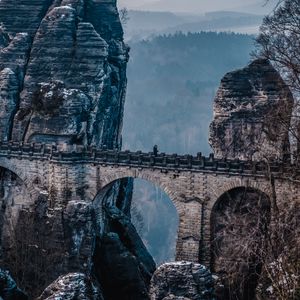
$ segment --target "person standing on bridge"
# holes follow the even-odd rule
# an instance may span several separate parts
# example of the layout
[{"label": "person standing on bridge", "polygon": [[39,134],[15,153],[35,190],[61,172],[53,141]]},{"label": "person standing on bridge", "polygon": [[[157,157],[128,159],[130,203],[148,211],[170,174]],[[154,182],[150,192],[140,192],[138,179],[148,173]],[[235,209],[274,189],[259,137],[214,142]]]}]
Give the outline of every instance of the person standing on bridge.
[{"label": "person standing on bridge", "polygon": [[154,145],[153,149],[153,153],[155,157],[158,155],[158,146],[156,145]]}]

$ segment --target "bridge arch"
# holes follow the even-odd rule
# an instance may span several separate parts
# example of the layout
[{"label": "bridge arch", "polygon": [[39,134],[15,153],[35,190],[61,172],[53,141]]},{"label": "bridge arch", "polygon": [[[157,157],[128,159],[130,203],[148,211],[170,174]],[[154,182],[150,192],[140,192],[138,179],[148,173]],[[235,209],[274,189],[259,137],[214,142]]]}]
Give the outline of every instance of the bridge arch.
[{"label": "bridge arch", "polygon": [[[132,202],[129,209],[126,205],[122,207],[122,204],[118,203],[118,207],[123,209],[127,212],[131,211],[132,222],[136,227],[138,233],[144,242],[146,242],[147,248],[155,260],[158,265],[165,261],[174,260],[177,254],[176,248],[178,241],[178,235],[180,220],[180,215],[178,211],[178,206],[174,205],[179,201],[174,201],[170,196],[169,191],[166,185],[161,186],[151,177],[145,176],[127,177],[114,175],[109,178],[102,182],[102,187],[97,194],[93,201],[93,205],[97,214],[98,226],[101,234],[106,226],[111,222],[106,218],[105,207],[105,203],[111,205],[111,199],[118,196],[113,186],[121,182],[126,185],[126,180],[134,181],[134,179],[140,179],[134,183],[134,188]],[[157,247],[160,242],[161,246]],[[123,195],[125,190],[122,191]]]},{"label": "bridge arch", "polygon": [[26,188],[31,199],[34,199],[38,194],[39,193],[34,184],[34,179],[29,176],[28,173],[30,172],[28,172],[16,164],[11,160],[7,158],[2,157],[0,160],[0,167],[7,170],[11,172],[21,179],[22,182]]},{"label": "bridge arch", "polygon": [[271,200],[270,196],[261,190],[248,185],[235,187],[224,192],[215,202],[211,212],[210,221],[210,250],[211,256],[210,267],[215,273],[219,274],[226,291],[230,291],[235,295],[237,299],[253,299],[253,293],[257,286],[262,264],[262,252],[271,218]]},{"label": "bridge arch", "polygon": [[119,171],[111,173],[107,175],[103,176],[102,185],[101,190],[118,180],[126,178],[142,179],[151,183],[155,185],[165,192],[166,194],[171,200],[176,208],[179,217],[184,214],[184,207],[182,197],[178,194],[177,190],[172,188],[169,184],[170,180],[164,180],[164,176],[160,176],[153,172],[147,170],[143,171],[138,171],[134,169],[127,169],[121,172],[117,169]]},{"label": "bridge arch", "polygon": [[266,179],[262,180],[256,179],[258,180],[255,180],[247,178],[230,178],[230,180],[229,181],[224,183],[225,184],[220,184],[216,187],[212,182],[211,186],[211,190],[209,200],[207,204],[207,209],[211,212],[214,208],[221,197],[223,195],[229,191],[234,189],[243,188],[249,188],[254,189],[263,193],[271,199],[272,195],[272,190],[270,186],[268,181]]}]

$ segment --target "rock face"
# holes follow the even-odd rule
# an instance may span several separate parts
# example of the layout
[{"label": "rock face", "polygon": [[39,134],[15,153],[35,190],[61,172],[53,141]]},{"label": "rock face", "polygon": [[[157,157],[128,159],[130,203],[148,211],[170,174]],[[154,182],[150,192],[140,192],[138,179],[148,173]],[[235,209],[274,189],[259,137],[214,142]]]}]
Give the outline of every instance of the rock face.
[{"label": "rock face", "polygon": [[168,263],[163,265],[158,268],[151,279],[150,294],[151,300],[172,300],[170,299],[184,300],[188,299],[193,300],[214,300],[213,289],[214,282],[211,274],[204,266],[188,262],[177,262],[175,263]]},{"label": "rock face", "polygon": [[0,4],[0,19],[1,23],[0,38],[0,87],[4,92],[1,97],[2,105],[5,109],[1,125],[0,139],[5,140],[44,142],[61,142],[100,146],[105,145],[110,148],[120,147],[124,98],[126,87],[126,66],[128,58],[128,49],[123,42],[123,33],[116,6],[116,1],[74,0],[53,1],[3,0]]},{"label": "rock face", "polygon": [[84,201],[69,201],[65,209],[50,209],[47,195],[40,195],[33,206],[25,207],[19,210],[17,215],[13,215],[13,220],[16,224],[13,227],[13,231],[9,230],[8,225],[4,225],[2,241],[2,257],[1,264],[11,271],[16,281],[20,282],[20,286],[32,297],[38,296],[43,288],[63,274],[74,272],[78,272],[90,274],[92,269],[95,239],[96,233],[94,225],[94,211],[92,205]]},{"label": "rock face", "polygon": [[16,283],[11,276],[8,271],[3,271],[5,270],[0,269],[0,298],[6,300],[27,300],[28,296],[24,293],[17,287]]},{"label": "rock face", "polygon": [[[0,113],[0,141],[9,141],[65,144],[102,147],[113,149],[121,147],[121,134],[126,87],[126,67],[128,59],[128,48],[123,41],[123,32],[115,0],[0,0],[0,103],[2,109]],[[84,298],[85,291],[93,289],[84,274],[88,276],[104,274],[101,265],[95,263],[98,249],[109,260],[112,271],[119,260],[118,255],[125,253],[128,257],[126,261],[127,269],[120,276],[115,272],[113,277],[121,291],[131,278],[127,272],[134,274],[140,279],[137,290],[131,292],[147,297],[148,285],[156,266],[130,223],[130,213],[132,181],[125,179],[111,186],[94,201],[85,199],[84,194],[79,191],[74,200],[68,193],[67,189],[64,203],[58,207],[55,202],[56,198],[55,189],[46,190],[38,179],[34,183],[39,195],[33,199],[28,195],[24,182],[10,171],[0,168],[0,202],[1,206],[0,225],[1,250],[0,263],[11,271],[15,279],[32,298],[39,295],[42,289],[63,274],[70,274],[60,278],[44,292],[40,299],[54,299],[62,291],[64,299],[102,299],[92,293]],[[118,212],[118,220],[108,211],[102,211],[106,202]],[[18,205],[20,196],[29,199],[22,206]],[[108,237],[113,234],[117,235],[116,242],[112,244]],[[95,277],[97,281],[106,283],[105,278]],[[110,250],[116,256],[108,256]],[[113,224],[117,224],[118,230],[113,228]]]},{"label": "rock face", "polygon": [[116,207],[106,207],[110,222],[108,233],[106,233],[101,241],[97,245],[98,251],[95,252],[95,265],[103,266],[97,272],[99,278],[102,278],[102,283],[105,293],[105,299],[109,300],[120,299],[128,300],[132,299],[139,300],[144,300],[148,299],[148,287],[152,275],[156,268],[155,262],[149,254],[137,232],[130,220],[123,212]]},{"label": "rock face", "polygon": [[69,299],[92,300],[103,300],[102,293],[98,285],[89,278],[84,274],[80,273],[71,273],[66,275],[60,276],[58,279],[48,286],[37,300],[65,299],[65,300]]},{"label": "rock face", "polygon": [[222,79],[221,84],[214,101],[214,119],[210,127],[210,144],[217,158],[256,160],[260,160],[266,157],[269,159],[289,159],[290,151],[288,131],[293,105],[293,97],[289,89],[273,66],[266,60],[259,59],[254,61],[248,66],[243,69],[228,73]]}]

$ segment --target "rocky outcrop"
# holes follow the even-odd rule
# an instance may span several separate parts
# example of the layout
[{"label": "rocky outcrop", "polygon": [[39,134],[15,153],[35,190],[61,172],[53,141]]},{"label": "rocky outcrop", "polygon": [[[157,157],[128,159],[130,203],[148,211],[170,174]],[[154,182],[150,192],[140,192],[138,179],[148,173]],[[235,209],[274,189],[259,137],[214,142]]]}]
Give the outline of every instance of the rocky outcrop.
[{"label": "rocky outcrop", "polygon": [[210,127],[210,144],[214,152],[216,157],[220,158],[254,160],[263,160],[266,156],[269,160],[278,159],[282,160],[289,159],[290,153],[288,130],[290,125],[290,120],[293,107],[293,97],[288,87],[278,73],[267,60],[259,59],[254,61],[248,66],[243,69],[226,74],[222,80],[221,84],[214,101],[214,119]]},{"label": "rocky outcrop", "polygon": [[175,263],[168,263],[163,265],[158,268],[151,279],[150,294],[151,300],[169,300],[173,299],[182,300],[214,300],[213,289],[214,282],[210,271],[201,265],[189,262],[177,262]]},{"label": "rocky outcrop", "polygon": [[16,283],[9,273],[8,271],[4,271],[3,269],[0,269],[0,299],[9,300],[27,300],[28,296],[18,288]]},{"label": "rocky outcrop", "polygon": [[115,206],[105,207],[106,213],[109,218],[110,225],[109,226],[110,231],[117,233],[122,241],[122,242],[128,249],[137,259],[143,271],[142,272],[146,279],[150,280],[154,271],[155,271],[156,267],[154,260],[148,252],[146,248],[138,234],[129,217],[125,215],[122,211]]},{"label": "rocky outcrop", "polygon": [[65,300],[69,299],[92,300],[103,300],[102,293],[100,288],[98,284],[84,274],[80,273],[69,273],[69,274],[61,276],[47,287],[43,292],[40,297],[37,298],[37,300],[43,300],[60,299]]},{"label": "rocky outcrop", "polygon": [[[123,41],[123,32],[115,0],[0,0],[0,102],[2,109],[0,113],[0,141],[16,141],[38,143],[74,144],[111,148],[121,148],[121,133],[126,85],[126,67],[128,59],[128,48]],[[130,224],[130,200],[132,189],[132,181],[125,179],[111,186],[96,200],[88,202],[85,198],[84,187],[73,198],[66,186],[64,203],[57,204],[57,195],[55,185],[47,190],[38,178],[34,182],[36,195],[33,199],[27,192],[24,182],[11,172],[0,169],[0,188],[1,215],[0,219],[1,255],[0,263],[11,270],[17,282],[33,297],[37,296],[43,288],[63,274],[73,272],[90,275],[94,273],[102,274],[101,265],[94,265],[96,239],[103,248],[110,248],[110,243],[105,245],[105,235],[114,232],[110,227],[112,215],[101,212],[103,203],[108,201],[126,217],[127,224],[120,222],[120,226],[126,228],[118,234],[119,240],[112,252],[117,254],[110,258],[110,269],[118,262],[118,256],[122,251],[130,256],[127,267],[140,275],[140,284],[146,292],[155,264]],[[82,285],[85,279],[74,277],[60,278],[53,287],[69,282],[74,287],[78,281]],[[26,198],[22,206],[18,206],[20,197]],[[131,237],[127,237],[126,229],[130,230]],[[116,273],[116,282],[120,281]],[[107,228],[101,225],[110,224]],[[50,293],[47,297],[54,298]],[[100,277],[95,280],[103,281]]]},{"label": "rocky outcrop", "polygon": [[[2,243],[4,260],[2,263],[11,270],[18,280],[22,283],[22,287],[34,297],[40,294],[41,288],[53,281],[61,275],[71,272],[82,273],[92,276],[103,286],[103,291],[106,300],[117,299],[114,295],[128,295],[129,299],[147,299],[150,280],[156,266],[131,222],[129,217],[125,215],[126,210],[123,206],[126,200],[120,201],[122,210],[113,205],[106,209],[105,219],[108,224],[106,230],[101,234],[98,226],[104,216],[98,215],[102,209],[98,203],[89,203],[83,200],[69,200],[64,209],[51,208],[47,195],[40,195],[33,207],[25,207],[19,211],[13,235],[5,235]],[[12,233],[7,229],[4,233]]]},{"label": "rocky outcrop", "polygon": [[18,93],[18,79],[15,73],[9,68],[4,68],[0,73],[0,84],[1,96],[0,100],[1,104],[0,121],[0,139],[3,141],[8,141],[10,138],[11,126],[14,115],[17,109]]},{"label": "rocky outcrop", "polygon": [[69,201],[64,210],[50,208],[47,195],[40,195],[33,206],[25,207],[20,209],[17,216],[13,215],[12,221],[16,223],[12,228],[6,223],[4,227],[4,234],[2,242],[2,253],[3,257],[1,264],[10,270],[14,276],[15,280],[21,283],[21,287],[33,297],[38,296],[43,288],[61,275],[71,272],[79,272],[87,274],[91,274],[92,264],[92,259],[94,252],[94,246],[96,234],[94,224],[94,213],[92,205],[84,201]]},{"label": "rocky outcrop", "polygon": [[109,300],[120,299],[128,300],[132,299],[139,300],[143,300],[148,299],[148,289],[151,277],[156,268],[155,263],[145,247],[136,230],[127,216],[115,206],[105,208],[109,217],[109,232],[104,234],[103,239],[98,242],[94,262],[95,266],[102,266],[96,272],[98,278],[101,278],[101,283],[104,290],[105,299]]},{"label": "rocky outcrop", "polygon": [[123,41],[123,33],[117,10],[115,1],[75,0],[52,1],[2,0],[0,4],[0,22],[2,22],[0,33],[0,72],[4,70],[0,77],[0,84],[7,93],[1,100],[7,108],[7,112],[1,120],[5,123],[0,136],[1,140],[9,140],[43,142],[75,143],[87,145],[104,146],[111,148],[120,146],[123,109],[126,86],[126,66],[128,58],[128,50]]}]

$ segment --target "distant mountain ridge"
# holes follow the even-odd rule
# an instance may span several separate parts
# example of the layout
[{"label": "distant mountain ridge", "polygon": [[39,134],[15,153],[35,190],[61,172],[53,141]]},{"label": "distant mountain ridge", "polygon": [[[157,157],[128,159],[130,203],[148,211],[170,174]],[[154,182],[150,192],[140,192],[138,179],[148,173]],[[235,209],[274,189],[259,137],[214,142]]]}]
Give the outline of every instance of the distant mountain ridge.
[{"label": "distant mountain ridge", "polygon": [[129,40],[147,39],[147,38],[162,34],[172,34],[178,32],[182,32],[186,33],[190,32],[213,31],[230,31],[244,33],[256,34],[261,23],[262,23],[263,15],[259,15],[227,11],[216,11],[198,15],[194,14],[183,14],[167,12],[144,11],[130,10],[129,13],[129,20],[125,27],[126,39]]},{"label": "distant mountain ridge", "polygon": [[240,12],[257,13],[268,14],[273,9],[277,2],[276,0],[272,0],[267,3],[263,0],[242,0],[244,1],[236,0],[227,1],[221,0],[213,0],[215,1],[207,0],[184,0],[186,1],[178,0],[160,0],[153,2],[145,3],[136,6],[137,9],[159,11],[183,12],[187,12],[200,13],[219,10],[231,10]]}]

